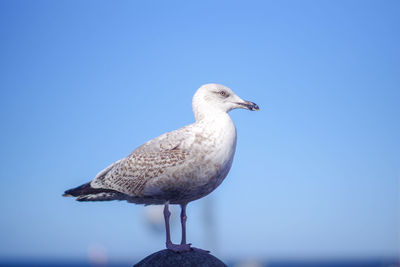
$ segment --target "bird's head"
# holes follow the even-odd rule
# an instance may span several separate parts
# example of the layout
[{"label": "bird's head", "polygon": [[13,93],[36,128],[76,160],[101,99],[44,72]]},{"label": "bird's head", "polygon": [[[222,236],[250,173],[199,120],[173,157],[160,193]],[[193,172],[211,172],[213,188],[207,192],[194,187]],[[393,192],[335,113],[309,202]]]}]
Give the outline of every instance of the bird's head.
[{"label": "bird's head", "polygon": [[232,90],[225,86],[217,84],[205,84],[198,89],[193,98],[193,108],[196,118],[202,114],[199,113],[210,112],[228,112],[233,109],[240,108],[246,109],[254,111],[259,109],[258,105],[252,102],[244,100],[237,96]]}]

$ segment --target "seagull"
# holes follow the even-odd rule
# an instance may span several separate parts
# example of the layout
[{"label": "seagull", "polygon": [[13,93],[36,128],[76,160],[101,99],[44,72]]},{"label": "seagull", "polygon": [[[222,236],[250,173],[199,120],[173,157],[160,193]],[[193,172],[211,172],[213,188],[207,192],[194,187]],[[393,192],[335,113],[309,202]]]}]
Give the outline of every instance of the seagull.
[{"label": "seagull", "polygon": [[[124,200],[132,203],[148,205],[164,205],[163,213],[165,222],[166,234],[166,248],[176,252],[184,252],[192,249],[191,244],[186,242],[186,207],[189,202],[199,199],[207,195],[220,185],[230,170],[235,153],[237,137],[236,128],[228,112],[234,109],[240,108],[254,111],[259,109],[258,105],[252,102],[243,100],[227,87],[219,84],[205,84],[198,89],[192,98],[192,104],[195,122],[176,130],[165,133],[145,143],[137,148],[128,156],[113,163],[96,175],[92,181],[66,191],[63,196],[70,196],[75,197],[77,201],[99,201]],[[182,232],[181,243],[176,245],[171,242],[169,221],[170,215],[169,204],[177,204],[181,206],[181,212],[180,216]]]}]

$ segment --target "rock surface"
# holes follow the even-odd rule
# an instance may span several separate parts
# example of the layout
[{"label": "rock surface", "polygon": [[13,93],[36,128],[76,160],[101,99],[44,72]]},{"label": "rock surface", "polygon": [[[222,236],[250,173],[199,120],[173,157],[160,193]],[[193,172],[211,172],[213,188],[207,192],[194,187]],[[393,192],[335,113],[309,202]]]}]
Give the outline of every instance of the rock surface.
[{"label": "rock surface", "polygon": [[167,249],[165,249],[154,253],[148,256],[142,260],[138,263],[133,266],[136,267],[146,267],[150,266],[161,267],[168,267],[191,266],[202,266],[206,267],[208,266],[217,267],[222,266],[226,267],[227,265],[220,260],[209,253],[199,250],[194,249],[190,251],[181,253],[177,253]]}]

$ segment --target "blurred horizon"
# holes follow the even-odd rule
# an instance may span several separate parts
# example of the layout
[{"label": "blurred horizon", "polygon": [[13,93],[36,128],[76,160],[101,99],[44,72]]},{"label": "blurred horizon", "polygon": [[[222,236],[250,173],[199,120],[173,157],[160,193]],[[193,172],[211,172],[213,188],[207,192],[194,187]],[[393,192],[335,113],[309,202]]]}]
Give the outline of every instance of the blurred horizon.
[{"label": "blurred horizon", "polygon": [[[237,127],[238,138],[235,157],[231,171],[223,183],[207,197],[188,204],[188,240],[193,246],[205,249],[212,247],[212,254],[223,260],[241,259],[317,259],[400,259],[400,17],[400,1],[209,1],[195,2],[173,1],[12,1],[0,1],[0,148],[0,209],[0,262],[14,259],[132,261],[164,248],[164,229],[154,212],[142,206],[119,202],[80,203],[60,195],[67,189],[86,183],[109,164],[127,155],[141,144],[165,132],[194,122],[191,105],[193,93],[203,84],[212,82],[226,85],[242,98],[259,104],[260,112],[236,110],[229,113]],[[174,243],[179,241],[180,225],[174,222],[171,230]]]}]

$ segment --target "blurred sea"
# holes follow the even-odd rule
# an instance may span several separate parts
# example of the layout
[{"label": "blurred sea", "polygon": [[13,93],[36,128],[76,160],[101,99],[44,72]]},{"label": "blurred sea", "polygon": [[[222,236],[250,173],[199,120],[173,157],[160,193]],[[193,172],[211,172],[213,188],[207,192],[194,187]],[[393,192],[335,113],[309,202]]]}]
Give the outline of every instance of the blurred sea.
[{"label": "blurred sea", "polygon": [[[226,262],[229,267],[400,267],[400,261],[394,259],[392,260],[363,260],[361,261],[357,260],[335,261],[272,261],[268,262],[246,261],[238,261]],[[105,264],[94,264],[86,262],[60,261],[31,261],[33,262],[25,261],[4,261],[0,263],[0,267],[28,267],[26,266],[35,267],[66,267],[70,266],[75,267],[122,267],[133,266],[136,262],[117,262]]]}]

